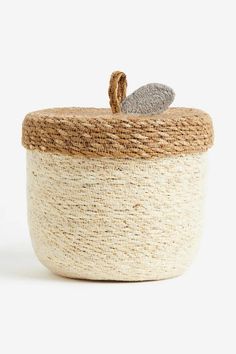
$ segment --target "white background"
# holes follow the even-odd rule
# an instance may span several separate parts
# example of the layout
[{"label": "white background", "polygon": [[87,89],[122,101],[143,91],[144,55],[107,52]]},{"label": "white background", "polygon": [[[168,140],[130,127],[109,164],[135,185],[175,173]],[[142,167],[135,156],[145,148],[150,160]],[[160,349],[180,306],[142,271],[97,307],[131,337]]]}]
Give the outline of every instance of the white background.
[{"label": "white background", "polygon": [[[200,0],[161,1],[157,0],[133,1],[124,0],[74,1],[26,1],[0,0],[0,7],[0,157],[0,353],[82,353],[164,353],[236,353],[235,334],[235,273],[236,269],[235,252],[235,180],[236,125],[235,108],[235,35],[236,31],[234,1]],[[169,85],[177,91],[174,105],[201,108],[212,115],[215,129],[215,147],[209,152],[209,167],[205,216],[206,222],[200,250],[194,264],[186,274],[179,278],[158,282],[134,283],[106,283],[70,280],[51,275],[35,258],[31,245],[27,227],[25,191],[25,152],[21,145],[21,124],[26,113],[41,108],[59,106],[108,106],[107,88],[110,73],[118,69],[127,73],[129,93],[147,82],[161,82]]]}]

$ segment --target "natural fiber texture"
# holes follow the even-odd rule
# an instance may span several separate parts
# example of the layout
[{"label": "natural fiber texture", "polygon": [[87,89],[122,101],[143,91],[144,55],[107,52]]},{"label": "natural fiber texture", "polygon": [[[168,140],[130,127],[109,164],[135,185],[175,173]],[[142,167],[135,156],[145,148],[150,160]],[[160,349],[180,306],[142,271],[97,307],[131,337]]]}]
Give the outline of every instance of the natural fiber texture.
[{"label": "natural fiber texture", "polygon": [[131,281],[161,279],[179,275],[188,267],[196,250],[201,229],[202,189],[205,170],[205,154],[198,154],[174,157],[146,159],[81,158],[34,151],[28,151],[28,209],[30,230],[34,248],[41,262],[54,272],[68,277],[79,278]]},{"label": "natural fiber texture", "polygon": [[206,151],[213,144],[213,131],[211,119],[208,114],[200,110],[187,108],[171,108],[159,115],[137,115],[117,114],[113,115],[109,109],[83,108],[56,108],[33,112],[27,115],[23,124],[23,145],[30,150],[37,150],[47,152],[90,157],[104,157],[123,158],[127,157],[144,158],[160,157],[185,154],[197,153]]},{"label": "natural fiber texture", "polygon": [[121,111],[125,113],[136,114],[159,114],[167,109],[174,100],[175,94],[173,90],[169,87],[165,85],[156,83],[153,83],[142,86],[124,99],[121,104]]},{"label": "natural fiber texture", "polygon": [[124,99],[126,96],[127,83],[126,76],[123,72],[117,71],[116,71],[112,73],[110,80],[109,89],[108,91],[112,113],[120,113],[121,111],[121,106],[120,108],[121,103]]}]

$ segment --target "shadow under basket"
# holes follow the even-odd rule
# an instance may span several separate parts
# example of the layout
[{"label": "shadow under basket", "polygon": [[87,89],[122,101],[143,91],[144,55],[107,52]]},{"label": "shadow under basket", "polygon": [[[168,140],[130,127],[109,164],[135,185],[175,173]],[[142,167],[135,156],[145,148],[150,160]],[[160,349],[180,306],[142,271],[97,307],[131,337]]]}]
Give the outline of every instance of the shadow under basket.
[{"label": "shadow under basket", "polygon": [[40,261],[53,272],[67,277],[85,279],[127,281],[155,280],[178,276],[184,272],[191,262],[196,251],[201,233],[203,193],[207,151],[213,141],[213,132],[211,118],[203,111],[187,108],[170,108],[163,113],[154,115],[140,115],[119,113],[113,114],[110,109],[82,108],[57,108],[38,111],[28,114],[23,123],[23,144],[27,150],[27,178],[29,227],[34,249]]}]

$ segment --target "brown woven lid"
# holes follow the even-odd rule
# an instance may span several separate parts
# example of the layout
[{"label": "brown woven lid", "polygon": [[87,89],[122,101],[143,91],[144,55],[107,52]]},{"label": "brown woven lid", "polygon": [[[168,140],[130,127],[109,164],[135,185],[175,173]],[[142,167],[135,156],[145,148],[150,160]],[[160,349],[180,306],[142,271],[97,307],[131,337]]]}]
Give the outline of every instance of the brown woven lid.
[{"label": "brown woven lid", "polygon": [[27,149],[69,155],[88,156],[99,156],[120,158],[125,157],[135,157],[148,158],[156,156],[167,156],[202,152],[207,150],[213,143],[213,129],[210,117],[202,111],[188,108],[171,108],[160,114],[147,115],[131,114],[122,113],[121,104],[126,96],[127,82],[126,75],[122,72],[116,71],[111,74],[108,91],[111,109],[85,108],[60,108],[48,109],[29,113],[24,120],[22,142]]},{"label": "brown woven lid", "polygon": [[151,115],[135,115],[120,113],[113,114],[110,109],[88,108],[53,108],[29,113],[25,118],[23,125],[23,133],[22,140],[23,144],[27,149],[60,154],[93,157],[98,156],[119,158],[126,157],[149,158],[185,154],[198,153],[206,151],[213,143],[213,131],[211,119],[208,114],[200,110],[189,108],[170,108],[161,114]]}]

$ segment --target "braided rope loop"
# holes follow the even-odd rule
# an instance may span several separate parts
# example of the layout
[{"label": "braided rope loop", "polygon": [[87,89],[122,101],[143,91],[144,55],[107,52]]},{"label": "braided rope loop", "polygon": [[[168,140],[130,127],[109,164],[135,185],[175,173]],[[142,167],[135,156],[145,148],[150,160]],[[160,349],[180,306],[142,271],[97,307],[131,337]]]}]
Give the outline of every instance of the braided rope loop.
[{"label": "braided rope loop", "polygon": [[126,76],[124,72],[116,71],[112,73],[110,80],[109,89],[108,91],[112,113],[120,113],[121,109],[120,105],[126,96],[127,82]]}]

